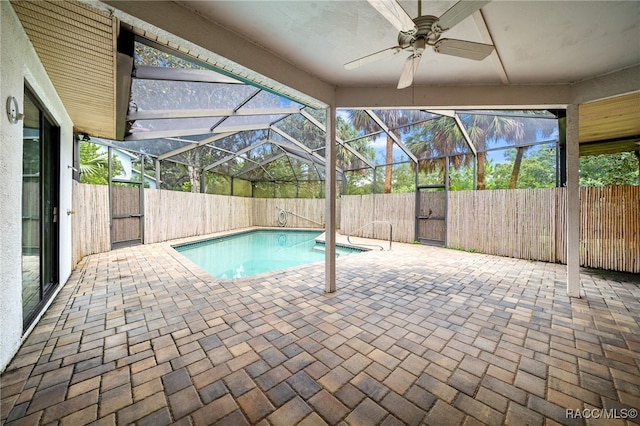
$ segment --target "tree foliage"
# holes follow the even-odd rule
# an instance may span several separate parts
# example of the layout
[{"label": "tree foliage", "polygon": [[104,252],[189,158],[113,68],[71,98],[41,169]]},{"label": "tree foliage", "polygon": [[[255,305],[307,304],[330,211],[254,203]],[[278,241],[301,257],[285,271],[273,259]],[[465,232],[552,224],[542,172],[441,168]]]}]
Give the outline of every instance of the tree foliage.
[{"label": "tree foliage", "polygon": [[[107,185],[109,181],[108,172],[108,153],[104,148],[97,144],[90,142],[81,142],[79,146],[80,158],[80,183],[99,185]],[[116,156],[112,156],[112,175],[117,176],[121,174],[124,169],[120,160]]]},{"label": "tree foliage", "polygon": [[489,163],[488,168],[487,189],[542,188],[554,187],[556,183],[555,171],[556,151],[554,145],[543,145],[530,148],[523,152],[516,188],[513,187],[513,165],[518,155],[518,148],[511,148],[504,151],[504,157],[506,161],[498,164]]},{"label": "tree foliage", "polygon": [[[421,113],[420,111],[408,110],[389,109],[383,110],[375,111],[376,115],[382,120],[394,135],[399,138],[401,133],[396,129],[417,120]],[[365,110],[349,110],[350,119],[356,129],[369,133],[380,131],[380,126],[373,120]],[[394,140],[388,133],[386,137],[385,164],[384,184],[383,193],[392,193],[393,165],[393,152]]]},{"label": "tree foliage", "polygon": [[[534,141],[538,138],[548,136],[555,132],[557,128],[555,120],[544,119],[535,121],[538,111],[524,111],[519,114],[530,114],[531,118],[516,117],[499,114],[459,114],[460,121],[465,128],[477,152],[477,189],[483,189],[487,188],[487,150],[490,144],[496,141],[503,140],[516,147],[516,151],[510,176],[509,187],[516,188],[522,158],[527,147],[527,142]],[[436,171],[444,172],[444,156],[455,154],[454,160],[450,165],[456,170],[462,167],[468,167],[471,163],[472,158],[471,151],[455,119],[451,117],[444,116],[424,123],[420,131],[408,138],[407,145],[419,159],[418,167],[425,173]]]},{"label": "tree foliage", "polygon": [[598,186],[621,185],[640,185],[640,150],[633,152],[624,152],[620,153],[581,157],[579,166],[580,172],[580,186]]}]

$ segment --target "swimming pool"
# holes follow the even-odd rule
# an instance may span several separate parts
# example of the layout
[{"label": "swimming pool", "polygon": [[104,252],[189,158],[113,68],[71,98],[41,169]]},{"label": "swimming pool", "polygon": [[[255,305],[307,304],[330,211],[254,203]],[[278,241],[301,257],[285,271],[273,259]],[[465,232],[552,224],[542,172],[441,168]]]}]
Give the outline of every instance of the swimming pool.
[{"label": "swimming pool", "polygon": [[[315,242],[315,239],[323,233],[318,231],[278,230],[258,230],[173,247],[190,260],[215,277],[225,279],[245,277],[267,272],[325,260],[324,244]],[[336,257],[357,253],[363,250],[336,246]]]}]

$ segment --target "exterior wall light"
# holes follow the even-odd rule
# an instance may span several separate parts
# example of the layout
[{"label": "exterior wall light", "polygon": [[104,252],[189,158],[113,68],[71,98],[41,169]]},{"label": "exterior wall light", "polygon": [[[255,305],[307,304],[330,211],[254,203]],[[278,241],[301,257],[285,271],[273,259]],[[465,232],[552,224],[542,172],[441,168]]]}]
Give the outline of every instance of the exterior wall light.
[{"label": "exterior wall light", "polygon": [[17,99],[12,96],[8,96],[6,103],[6,110],[8,119],[12,124],[16,124],[24,118],[24,114],[19,112],[19,105]]}]

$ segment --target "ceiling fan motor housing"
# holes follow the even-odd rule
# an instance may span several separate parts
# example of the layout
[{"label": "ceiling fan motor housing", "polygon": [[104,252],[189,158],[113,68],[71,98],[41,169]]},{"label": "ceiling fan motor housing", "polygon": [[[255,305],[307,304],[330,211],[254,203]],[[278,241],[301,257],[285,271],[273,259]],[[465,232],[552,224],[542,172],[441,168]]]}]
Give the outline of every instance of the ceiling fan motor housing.
[{"label": "ceiling fan motor housing", "polygon": [[434,23],[438,22],[438,17],[430,15],[425,15],[412,19],[417,29],[417,31],[413,34],[406,33],[401,31],[398,36],[398,45],[404,49],[411,46],[419,39],[424,39],[426,44],[433,46],[439,38],[441,33],[434,28]]}]

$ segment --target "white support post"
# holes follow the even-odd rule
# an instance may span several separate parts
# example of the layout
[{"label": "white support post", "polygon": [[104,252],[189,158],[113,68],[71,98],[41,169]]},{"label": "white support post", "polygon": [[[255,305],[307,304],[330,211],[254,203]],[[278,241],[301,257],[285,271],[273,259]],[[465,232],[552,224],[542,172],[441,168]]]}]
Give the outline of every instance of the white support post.
[{"label": "white support post", "polygon": [[566,143],[566,170],[567,174],[566,191],[566,220],[567,264],[567,294],[571,297],[580,297],[580,289],[581,289],[579,268],[580,262],[580,242],[579,238],[580,220],[580,199],[579,176],[579,131],[578,105],[568,105],[567,110]]},{"label": "white support post", "polygon": [[331,105],[326,110],[325,170],[325,292],[331,293],[336,291],[336,249],[335,245],[336,227],[336,199],[337,195],[336,180],[336,105]]}]

